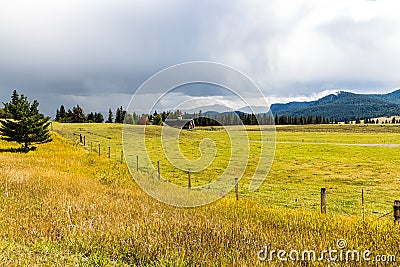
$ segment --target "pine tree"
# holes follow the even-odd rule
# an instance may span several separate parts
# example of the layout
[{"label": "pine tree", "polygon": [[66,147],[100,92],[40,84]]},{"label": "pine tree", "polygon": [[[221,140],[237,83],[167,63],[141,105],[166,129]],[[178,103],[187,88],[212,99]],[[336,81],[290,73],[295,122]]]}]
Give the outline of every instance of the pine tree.
[{"label": "pine tree", "polygon": [[126,115],[126,111],[124,111],[122,105],[119,109],[118,107],[116,111],[115,123],[124,123],[124,122]]},{"label": "pine tree", "polygon": [[62,104],[60,107],[59,113],[60,121],[61,123],[66,116],[66,113],[65,108]]},{"label": "pine tree", "polygon": [[160,114],[157,114],[153,116],[153,123],[151,124],[156,125],[161,125],[163,124],[162,117]]},{"label": "pine tree", "polygon": [[95,113],[94,115],[95,119],[95,122],[98,123],[102,123],[104,122],[104,118],[102,114],[100,113]]},{"label": "pine tree", "polygon": [[72,114],[73,112],[73,117],[72,121],[75,123],[82,123],[86,122],[86,117],[84,112],[82,108],[78,105],[74,107],[73,106]]},{"label": "pine tree", "polygon": [[92,112],[88,114],[87,117],[87,122],[91,123],[95,122],[95,114],[94,116],[93,112]]},{"label": "pine tree", "polygon": [[60,113],[58,109],[56,111],[55,121],[60,121]]},{"label": "pine tree", "polygon": [[[163,111],[161,115],[162,116],[162,120],[163,122],[167,119],[168,115],[168,113],[164,111]],[[134,116],[135,118],[135,114],[134,112]]]},{"label": "pine tree", "polygon": [[72,113],[71,109],[67,109],[69,110],[67,111],[65,116],[62,121],[65,122],[73,122],[73,111]]},{"label": "pine tree", "polygon": [[112,123],[113,121],[113,114],[111,108],[110,108],[108,112],[108,118],[106,122],[107,123]]},{"label": "pine tree", "polygon": [[11,101],[8,103],[3,103],[5,107],[5,112],[8,113],[9,117],[14,119],[15,120],[20,120],[23,113],[23,112],[27,112],[24,110],[25,111],[20,110],[27,107],[22,107],[22,102],[24,99],[26,103],[27,101],[27,99],[22,94],[21,97],[20,97],[16,90],[14,90],[11,97]]},{"label": "pine tree", "polygon": [[121,123],[121,114],[122,116],[120,108],[117,108],[116,113],[115,119],[115,123]]},{"label": "pine tree", "polygon": [[23,95],[19,96],[15,89],[9,103],[3,103],[5,106],[5,111],[11,115],[11,119],[4,120],[0,129],[1,139],[10,142],[16,142],[22,145],[21,151],[25,152],[25,153],[35,148],[30,146],[33,144],[40,144],[52,141],[48,128],[50,124],[49,117],[44,117],[41,113],[40,115],[38,108],[39,104],[35,99],[32,104],[28,102],[27,98]]}]

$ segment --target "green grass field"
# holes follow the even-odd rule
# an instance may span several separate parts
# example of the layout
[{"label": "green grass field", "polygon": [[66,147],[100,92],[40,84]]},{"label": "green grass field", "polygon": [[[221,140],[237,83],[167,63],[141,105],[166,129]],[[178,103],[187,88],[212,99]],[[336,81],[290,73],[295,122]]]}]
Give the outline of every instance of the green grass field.
[{"label": "green grass field", "polygon": [[[240,197],[265,204],[269,206],[297,208],[317,211],[319,207],[319,194],[321,186],[327,188],[328,211],[335,214],[362,215],[361,191],[364,190],[365,205],[363,210],[367,216],[378,217],[390,211],[394,200],[399,198],[400,186],[400,147],[377,145],[400,144],[400,128],[396,126],[364,125],[313,125],[309,126],[280,126],[276,128],[276,147],[275,156],[271,170],[262,186],[254,193],[247,190],[257,165],[261,143],[260,134],[255,127],[249,127],[247,132],[250,146],[250,155],[246,170],[240,182]],[[180,134],[179,141],[183,156],[193,160],[201,156],[199,145],[202,140],[207,138],[213,140],[217,150],[214,162],[203,171],[191,173],[193,186],[206,184],[222,174],[229,162],[231,152],[227,132],[222,129],[211,131],[207,127],[193,131],[184,131]],[[122,148],[121,134],[122,126],[113,124],[54,124],[53,129],[66,137],[77,141],[79,133],[86,136],[86,148],[96,150],[101,142],[102,155],[107,156],[109,146],[111,149],[111,159],[120,160]],[[146,153],[150,155],[152,165],[140,163],[141,170],[157,169],[157,160],[161,165],[161,175],[166,179],[180,186],[187,186],[187,173],[171,164],[163,152],[160,135],[161,127],[146,126],[146,151],[133,151],[128,159],[135,161],[135,155],[142,159]],[[135,130],[140,131],[142,126],[129,126]]]},{"label": "green grass field", "polygon": [[[259,261],[256,253],[266,245],[272,249],[299,250],[314,249],[318,251],[335,246],[336,240],[343,238],[347,241],[349,249],[372,250],[374,255],[383,254],[399,256],[400,228],[388,219],[376,219],[372,211],[389,211],[397,189],[397,148],[328,146],[301,144],[277,144],[276,157],[266,183],[254,195],[245,191],[249,177],[241,180],[241,198],[238,202],[231,196],[223,198],[212,204],[195,208],[182,208],[166,205],[150,197],[139,188],[134,180],[147,172],[134,172],[132,177],[125,165],[119,162],[121,143],[119,125],[79,125],[53,124],[54,130],[74,140],[70,141],[55,133],[53,142],[39,146],[37,150],[26,154],[5,152],[0,153],[0,264],[4,266],[235,266],[265,266],[269,263]],[[295,132],[289,128],[278,129],[277,139],[302,142],[303,136],[312,140],[342,142],[342,132],[321,133],[322,127],[317,126],[311,130],[296,128]],[[369,190],[366,196],[368,215],[364,222],[352,203],[334,210],[331,203],[334,196],[359,202],[358,189]],[[376,142],[379,136],[395,141],[396,132],[388,134],[375,127],[370,133],[349,133],[345,140],[358,143],[357,135],[371,135],[370,142]],[[320,215],[318,211],[319,193],[322,182],[328,189],[328,215]],[[102,143],[102,157],[90,152],[90,142],[94,144]],[[328,266],[326,261],[294,262],[294,265]],[[86,149],[75,142],[79,132],[85,134],[88,143]],[[338,262],[337,266],[366,266],[366,262]],[[289,262],[280,262],[275,257],[270,266],[287,266]],[[0,148],[4,151],[11,145],[0,140]],[[110,161],[106,155],[108,146],[113,147]],[[372,260],[372,265],[386,265]],[[348,217],[342,210],[354,214]]]},{"label": "green grass field", "polygon": [[[125,165],[118,162],[120,150],[114,148],[111,161],[105,156],[100,157],[73,141],[66,140],[56,133],[53,142],[39,146],[37,150],[26,154],[6,152],[0,153],[0,264],[4,266],[226,266],[266,266],[269,262],[260,262],[257,257],[258,251],[266,245],[271,249],[322,250],[335,247],[336,241],[340,238],[347,240],[348,248],[362,251],[368,249],[375,255],[379,254],[399,256],[400,228],[388,220],[377,219],[367,216],[364,222],[360,216],[345,216],[330,209],[327,215],[317,213],[318,192],[314,193],[313,188],[318,189],[318,183],[300,183],[296,185],[309,195],[310,203],[305,202],[304,208],[294,205],[282,208],[287,191],[280,192],[280,188],[296,187],[270,178],[254,196],[241,191],[242,198],[238,201],[229,196],[209,205],[195,208],[179,208],[160,203],[143,192],[133,180],[146,173],[134,173],[132,178]],[[104,142],[102,146],[117,144],[113,137],[118,135],[118,125],[54,125],[54,129],[72,137],[74,131],[93,132],[93,142]],[[294,150],[278,144],[277,155],[270,176],[275,175],[288,179],[287,174],[280,174],[278,170],[291,170],[287,167],[276,166],[280,161],[289,164],[295,160],[295,155],[288,156],[283,153]],[[326,260],[311,262],[295,261],[294,265],[327,266]],[[287,266],[288,262],[277,261],[276,255],[270,266]],[[11,145],[0,140],[0,147],[4,152]],[[351,266],[364,266],[369,263],[352,261]],[[358,186],[343,182],[337,187]],[[269,188],[276,196],[275,200],[270,193],[261,191]],[[318,170],[304,169],[304,173],[314,173]],[[349,266],[347,262],[338,262],[337,266]],[[261,196],[268,196],[274,201],[270,203]],[[371,264],[381,266],[386,265],[372,260]],[[310,164],[306,157],[299,164]],[[243,179],[240,187],[245,187],[247,179]],[[299,146],[300,151],[313,148]],[[288,138],[290,133],[282,132]],[[297,189],[297,194],[301,195],[302,191]],[[381,179],[389,179],[382,174]],[[312,157],[312,162],[319,162]]]}]

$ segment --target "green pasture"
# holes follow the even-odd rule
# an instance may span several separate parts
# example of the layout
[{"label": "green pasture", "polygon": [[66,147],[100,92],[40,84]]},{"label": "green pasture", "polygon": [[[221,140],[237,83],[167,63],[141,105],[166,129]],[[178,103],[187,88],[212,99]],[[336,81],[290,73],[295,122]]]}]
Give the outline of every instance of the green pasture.
[{"label": "green pasture", "polygon": [[[249,192],[248,188],[257,166],[262,146],[271,149],[271,141],[275,138],[268,127],[247,127],[247,130],[236,128],[226,130],[222,128],[198,128],[193,131],[184,130],[180,132],[176,153],[165,154],[161,134],[162,127],[127,125],[128,132],[125,136],[125,141],[129,138],[129,147],[122,156],[133,167],[136,163],[136,156],[139,156],[139,171],[153,176],[157,169],[157,162],[160,162],[162,178],[183,187],[188,185],[186,165],[176,168],[176,162],[198,160],[205,156],[213,156],[210,164],[200,171],[191,170],[191,181],[193,187],[205,185],[222,175],[234,156],[230,141],[230,134],[250,141],[239,145],[238,150],[249,155],[243,175],[238,175],[240,179],[239,185],[240,197],[272,206],[315,210],[319,210],[319,200],[320,188],[327,188],[327,205],[328,213],[349,215],[362,215],[363,209],[367,216],[377,218],[391,211],[394,199],[400,199],[400,145],[400,128],[396,125],[328,125],[276,126],[276,148],[272,166],[263,184],[254,192]],[[79,142],[79,134],[85,137],[87,151],[97,153],[100,144],[101,155],[107,158],[109,146],[111,160],[121,161],[123,124],[67,124],[53,123],[53,130],[70,139]],[[364,209],[361,200],[361,191],[364,190]],[[130,168],[134,177],[137,170]],[[148,154],[149,161],[144,160]],[[139,146],[140,141],[145,146]],[[232,173],[232,182],[235,177]]]}]

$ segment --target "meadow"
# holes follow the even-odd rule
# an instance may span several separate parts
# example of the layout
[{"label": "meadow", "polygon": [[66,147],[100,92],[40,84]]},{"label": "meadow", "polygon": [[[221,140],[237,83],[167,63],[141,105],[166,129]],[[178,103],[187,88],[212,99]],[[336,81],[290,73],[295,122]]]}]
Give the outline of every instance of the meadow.
[{"label": "meadow", "polygon": [[[269,173],[261,187],[255,192],[249,192],[248,187],[256,169],[259,158],[260,148],[263,144],[259,129],[253,126],[247,127],[246,137],[249,141],[250,150],[248,162],[239,184],[241,198],[278,207],[287,207],[318,211],[320,188],[327,187],[328,212],[347,215],[366,215],[377,218],[392,210],[393,201],[399,198],[400,186],[400,147],[388,145],[391,144],[400,144],[400,127],[396,125],[310,125],[306,126],[276,126],[276,137],[267,133],[267,137],[276,138],[276,147],[273,163]],[[194,161],[206,152],[199,149],[202,140],[209,139],[213,140],[216,151],[212,164],[203,170],[192,173],[192,186],[200,186],[208,183],[222,174],[227,167],[231,158],[231,151],[228,132],[216,127],[211,131],[207,127],[189,131],[182,131],[179,136],[179,148],[184,157]],[[136,155],[139,155],[141,172],[157,171],[157,161],[161,162],[161,176],[167,180],[180,186],[187,186],[187,168],[178,168],[164,152],[165,148],[160,139],[161,126],[146,126],[146,150],[135,148],[125,156],[132,166],[135,166]],[[102,155],[107,156],[107,148],[111,147],[111,158],[120,161],[122,146],[122,125],[108,124],[54,124],[53,129],[71,140],[79,141],[79,134],[86,136],[86,148],[96,152],[101,143]],[[129,125],[128,131],[139,132],[144,128],[141,126]],[[148,154],[151,162],[145,163],[142,159]],[[364,209],[362,205],[362,190],[364,190]]]},{"label": "meadow", "polygon": [[[398,160],[396,147],[378,147],[307,144],[318,142],[345,143],[396,143],[397,129],[365,128],[342,129],[317,127],[292,129],[283,127],[277,131],[277,143],[276,156],[270,174],[262,187],[252,194],[245,190],[250,178],[245,176],[240,182],[240,200],[236,201],[231,194],[209,205],[193,208],[180,208],[164,204],[148,196],[137,186],[135,179],[147,172],[129,172],[125,163],[120,163],[121,144],[120,125],[93,124],[71,125],[54,123],[53,142],[39,146],[37,150],[26,154],[6,152],[7,148],[17,145],[0,141],[0,202],[1,209],[0,224],[0,265],[11,266],[179,266],[286,266],[292,262],[281,262],[275,257],[272,263],[260,261],[257,257],[259,250],[267,246],[271,249],[322,250],[335,247],[336,241],[341,238],[347,240],[347,249],[372,250],[374,255],[381,254],[399,256],[400,238],[400,228],[390,220],[375,218],[381,213],[389,210],[398,190]],[[358,191],[362,188],[366,189],[367,216],[363,219],[353,204],[345,204],[336,210],[328,204],[328,214],[322,215],[318,213],[319,191],[320,186],[326,186],[333,196],[338,195],[338,199],[359,201]],[[361,266],[370,265],[386,266],[373,258],[370,263],[361,261],[339,262],[335,266]],[[327,260],[319,261],[294,262],[294,266],[328,266]],[[86,148],[78,143],[77,133],[83,133],[87,138]],[[100,158],[96,151],[90,152],[90,142],[93,149],[100,142],[102,150]],[[167,163],[162,161],[164,176],[168,177]],[[206,131],[207,135],[213,133],[224,136],[222,131]],[[112,147],[111,159],[107,158],[108,146]],[[198,184],[206,179],[198,172]],[[171,181],[178,184],[181,180],[170,177]],[[254,131],[248,131],[249,135],[260,136]],[[199,131],[185,134],[206,134]]]}]

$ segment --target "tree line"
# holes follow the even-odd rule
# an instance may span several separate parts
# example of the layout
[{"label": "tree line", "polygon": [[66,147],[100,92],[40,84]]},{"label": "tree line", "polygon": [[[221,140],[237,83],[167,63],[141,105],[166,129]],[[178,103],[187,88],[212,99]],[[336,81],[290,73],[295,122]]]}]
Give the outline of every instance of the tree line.
[{"label": "tree line", "polygon": [[329,118],[322,116],[311,116],[313,115],[305,116],[292,116],[280,115],[282,116],[275,115],[274,120],[275,125],[296,125],[317,124],[338,124],[338,120]]},{"label": "tree line", "polygon": [[200,126],[238,125],[242,124],[247,125],[294,125],[317,124],[337,124],[339,121],[322,116],[296,116],[276,115],[273,117],[270,113],[254,114],[250,114],[238,111],[221,113],[215,112],[208,112],[202,113],[201,109],[198,113],[189,113],[178,110],[172,112],[166,111],[159,113],[155,110],[153,114],[138,114],[134,112],[130,114],[121,106],[116,109],[114,119],[114,114],[111,108],[108,111],[107,120],[103,116],[101,112],[91,112],[85,115],[83,108],[78,105],[70,109],[66,110],[62,104],[58,110],[57,108],[55,121],[61,122],[84,123],[121,123],[145,125],[162,125],[166,119],[178,119],[179,117],[183,119],[194,119],[195,125]]},{"label": "tree line", "polygon": [[[91,112],[86,114],[81,106],[77,105],[67,110],[63,104],[56,112],[55,121],[61,122],[80,123],[122,123],[146,125],[144,124],[162,125],[166,119],[176,119],[180,117],[184,119],[193,119],[196,126],[206,126],[237,125],[241,124],[250,125],[295,125],[318,124],[337,124],[339,120],[320,116],[299,116],[275,115],[273,118],[269,113],[255,114],[250,114],[237,111],[220,113],[216,112],[210,112],[202,113],[201,109],[198,113],[189,113],[178,110],[172,112],[166,111],[159,113],[155,110],[153,114],[142,114],[140,115],[135,112],[129,115],[125,109],[121,106],[116,109],[115,116],[111,108],[108,111],[106,120],[101,112]],[[367,118],[363,119],[358,116],[355,121],[345,120],[344,123],[347,124],[352,123],[359,124],[363,121],[364,124],[393,123],[391,124],[400,123],[400,120],[395,118],[380,121],[377,119]],[[12,118],[13,116],[7,108],[0,108],[0,118]],[[16,99],[17,92],[14,92],[13,98]]]},{"label": "tree line", "polygon": [[128,116],[125,110],[123,110],[122,106],[116,109],[116,113],[115,120],[111,108],[109,109],[108,114],[107,120],[105,120],[103,114],[99,112],[91,112],[86,114],[81,106],[77,105],[70,109],[66,110],[63,104],[56,111],[55,121],[59,122],[68,123],[104,123],[102,122],[111,123],[122,123],[126,120],[131,118],[131,116],[133,120],[133,115],[138,116],[135,114]]}]

